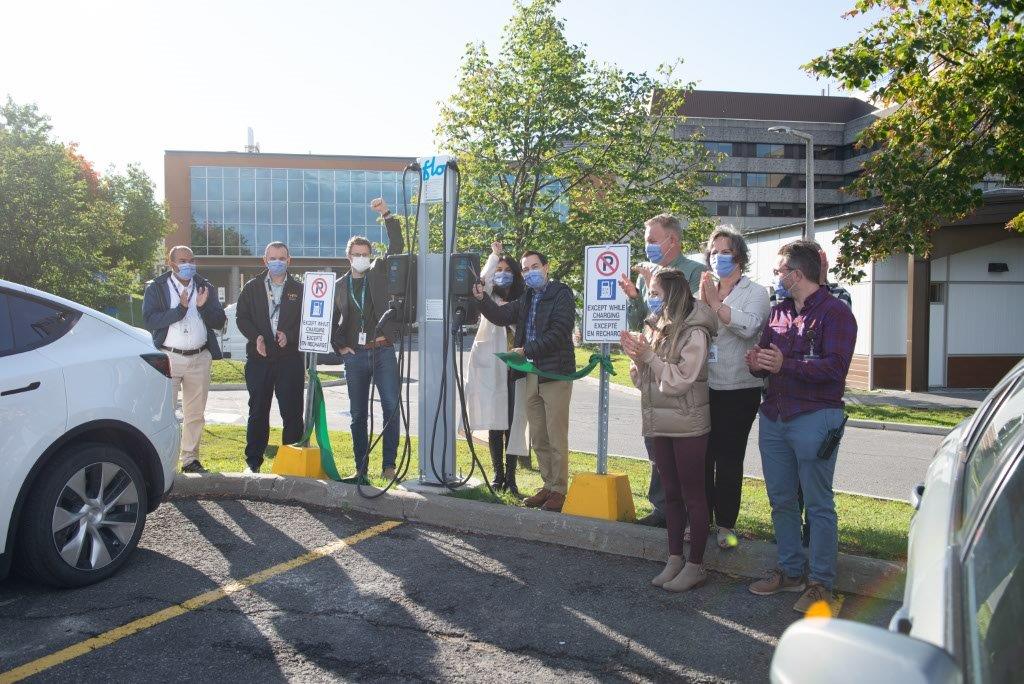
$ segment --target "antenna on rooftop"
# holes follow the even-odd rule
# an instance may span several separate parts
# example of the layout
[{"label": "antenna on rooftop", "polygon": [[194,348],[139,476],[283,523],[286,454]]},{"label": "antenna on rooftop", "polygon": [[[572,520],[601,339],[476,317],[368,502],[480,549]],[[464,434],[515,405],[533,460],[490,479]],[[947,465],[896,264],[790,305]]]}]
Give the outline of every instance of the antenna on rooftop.
[{"label": "antenna on rooftop", "polygon": [[245,147],[245,151],[248,153],[259,153],[260,149],[259,144],[255,142],[254,137],[254,132],[252,127],[247,127],[247,144]]}]

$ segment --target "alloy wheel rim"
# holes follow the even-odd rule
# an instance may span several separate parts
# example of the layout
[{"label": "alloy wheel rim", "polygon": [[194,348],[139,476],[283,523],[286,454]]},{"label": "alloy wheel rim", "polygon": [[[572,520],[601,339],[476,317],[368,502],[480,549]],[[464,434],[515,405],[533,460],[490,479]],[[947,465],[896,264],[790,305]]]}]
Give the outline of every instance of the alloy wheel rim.
[{"label": "alloy wheel rim", "polygon": [[100,462],[87,465],[78,471],[65,483],[54,507],[51,524],[52,539],[58,553],[65,563],[78,570],[93,571],[101,569],[114,561],[125,551],[139,523],[140,509],[137,489],[133,480],[121,466],[108,462]]}]

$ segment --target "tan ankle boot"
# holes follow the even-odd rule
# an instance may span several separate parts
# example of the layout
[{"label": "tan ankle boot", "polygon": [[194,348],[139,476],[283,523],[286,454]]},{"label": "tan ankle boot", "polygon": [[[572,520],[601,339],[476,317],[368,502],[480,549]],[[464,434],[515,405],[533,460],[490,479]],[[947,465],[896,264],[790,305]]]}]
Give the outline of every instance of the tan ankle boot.
[{"label": "tan ankle boot", "polygon": [[670,581],[666,582],[662,586],[665,590],[676,592],[684,592],[701,586],[706,582],[707,576],[705,571],[703,565],[687,562],[680,572]]},{"label": "tan ankle boot", "polygon": [[660,587],[677,576],[684,566],[684,562],[681,556],[670,555],[664,569],[661,573],[651,580],[653,585]]}]

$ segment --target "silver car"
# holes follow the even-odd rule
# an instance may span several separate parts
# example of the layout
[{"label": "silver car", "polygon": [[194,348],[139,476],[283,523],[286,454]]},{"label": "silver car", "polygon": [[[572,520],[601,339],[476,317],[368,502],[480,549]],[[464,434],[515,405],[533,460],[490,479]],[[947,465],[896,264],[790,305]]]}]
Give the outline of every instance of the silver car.
[{"label": "silver car", "polygon": [[944,440],[928,470],[925,483],[916,488],[912,498],[917,511],[910,526],[907,577],[903,605],[893,617],[888,630],[839,619],[802,619],[782,635],[771,665],[772,682],[1024,682],[1024,365],[1022,361],[1000,382],[972,417],[960,425]]}]

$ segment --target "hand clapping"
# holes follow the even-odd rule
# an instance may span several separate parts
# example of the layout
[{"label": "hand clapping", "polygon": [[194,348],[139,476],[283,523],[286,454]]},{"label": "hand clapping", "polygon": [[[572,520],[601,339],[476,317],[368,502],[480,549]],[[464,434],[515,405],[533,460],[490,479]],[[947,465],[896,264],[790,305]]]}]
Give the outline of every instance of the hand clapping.
[{"label": "hand clapping", "polygon": [[643,359],[650,347],[648,341],[641,335],[635,335],[627,331],[620,332],[620,343],[626,355],[635,362],[639,362]]},{"label": "hand clapping", "polygon": [[772,374],[777,374],[781,371],[784,357],[779,347],[772,343],[769,348],[755,347],[747,352],[745,359],[749,368],[753,371],[766,371]]},{"label": "hand clapping", "polygon": [[722,303],[718,285],[710,272],[706,271],[701,275],[700,290],[700,298],[713,309]]}]

